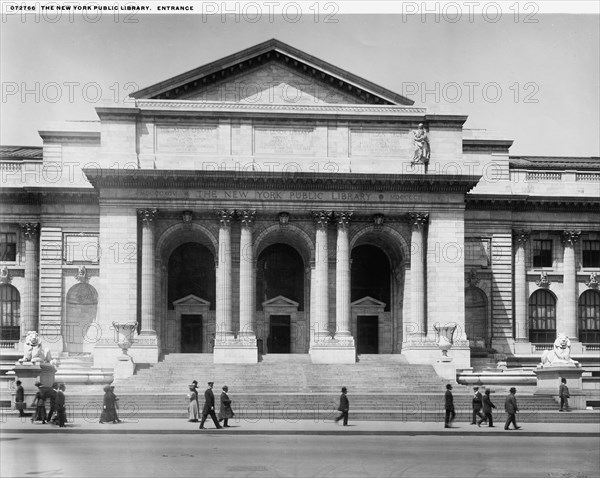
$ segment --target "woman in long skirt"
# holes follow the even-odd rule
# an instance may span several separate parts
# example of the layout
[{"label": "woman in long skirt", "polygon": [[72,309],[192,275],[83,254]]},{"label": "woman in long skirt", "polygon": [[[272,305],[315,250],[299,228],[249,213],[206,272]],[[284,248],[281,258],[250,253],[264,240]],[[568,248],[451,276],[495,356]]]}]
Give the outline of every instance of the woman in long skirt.
[{"label": "woman in long skirt", "polygon": [[120,422],[117,413],[117,398],[113,391],[115,386],[106,385],[103,389],[105,393],[103,400],[103,408],[100,419],[100,423],[104,423],[109,422],[115,423]]},{"label": "woman in long skirt", "polygon": [[37,421],[42,421],[42,425],[46,423],[46,419],[45,394],[41,388],[41,383],[37,382],[35,385],[38,389],[33,402],[36,406],[36,410],[35,414],[31,420],[32,422]]},{"label": "woman in long skirt", "polygon": [[189,400],[188,411],[188,421],[193,422],[198,422],[199,418],[199,407],[197,387],[197,381],[194,381],[189,387],[190,392],[188,395]]}]

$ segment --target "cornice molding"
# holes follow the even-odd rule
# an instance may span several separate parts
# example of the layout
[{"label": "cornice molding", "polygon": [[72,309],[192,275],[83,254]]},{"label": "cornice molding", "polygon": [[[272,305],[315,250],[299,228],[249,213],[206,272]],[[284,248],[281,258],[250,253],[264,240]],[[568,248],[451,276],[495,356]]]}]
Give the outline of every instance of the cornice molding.
[{"label": "cornice molding", "polygon": [[0,203],[5,204],[30,204],[34,205],[53,204],[98,204],[98,191],[87,188],[51,191],[47,190],[42,190],[38,191],[25,188],[5,188],[0,191]]},{"label": "cornice molding", "polygon": [[541,196],[517,195],[508,196],[480,195],[467,195],[466,200],[466,210],[500,210],[516,212],[527,211],[575,212],[600,212],[600,198],[586,197],[563,197]]}]

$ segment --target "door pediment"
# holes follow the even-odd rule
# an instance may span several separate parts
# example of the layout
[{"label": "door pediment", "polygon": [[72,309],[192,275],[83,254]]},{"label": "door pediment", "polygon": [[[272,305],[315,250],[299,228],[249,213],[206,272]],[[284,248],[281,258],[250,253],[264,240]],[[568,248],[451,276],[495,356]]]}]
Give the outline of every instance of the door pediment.
[{"label": "door pediment", "polygon": [[210,302],[191,294],[172,302],[175,308],[179,306],[189,306],[210,307]]}]

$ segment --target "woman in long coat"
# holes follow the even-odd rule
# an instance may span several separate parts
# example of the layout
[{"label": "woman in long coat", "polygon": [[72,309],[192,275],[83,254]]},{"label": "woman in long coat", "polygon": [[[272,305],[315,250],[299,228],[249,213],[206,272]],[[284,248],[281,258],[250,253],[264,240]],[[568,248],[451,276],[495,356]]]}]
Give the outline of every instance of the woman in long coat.
[{"label": "woman in long coat", "polygon": [[36,410],[35,414],[31,420],[32,422],[37,421],[42,421],[42,425],[46,423],[46,416],[45,398],[45,394],[42,390],[40,381],[35,384],[38,389],[34,399],[34,403],[36,404]]},{"label": "woman in long coat", "polygon": [[116,423],[121,421],[118,419],[117,410],[117,398],[113,391],[114,387],[107,384],[103,389],[105,393],[103,400],[103,408],[102,413],[100,419],[100,423],[111,422]]},{"label": "woman in long coat", "polygon": [[229,427],[228,423],[228,419],[234,417],[234,413],[231,407],[232,402],[229,398],[227,393],[229,388],[226,385],[222,387],[223,392],[221,393],[220,402],[219,421],[223,421],[223,427]]},{"label": "woman in long coat", "polygon": [[199,409],[199,405],[197,387],[197,382],[193,381],[189,388],[190,392],[188,395],[189,399],[188,412],[188,421],[193,422],[198,422],[200,416]]}]

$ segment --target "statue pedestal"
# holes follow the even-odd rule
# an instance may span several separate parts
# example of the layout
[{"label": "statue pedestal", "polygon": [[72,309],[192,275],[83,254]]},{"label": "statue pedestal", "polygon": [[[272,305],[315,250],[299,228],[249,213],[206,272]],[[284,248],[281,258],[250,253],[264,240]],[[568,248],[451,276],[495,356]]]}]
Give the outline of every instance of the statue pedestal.
[{"label": "statue pedestal", "polygon": [[118,357],[114,366],[114,379],[125,379],[133,376],[135,371],[136,365],[133,361],[131,357],[124,355]]},{"label": "statue pedestal", "polygon": [[[15,380],[20,380],[25,392],[25,403],[30,406],[38,390],[34,383],[41,382],[42,386],[40,388],[44,393],[51,390],[55,380],[56,368],[53,364],[45,363],[40,364],[29,362],[17,363],[9,374],[14,374]],[[16,382],[10,385],[13,391],[11,394],[12,398],[12,402],[14,405],[14,390],[16,390]]]},{"label": "statue pedestal", "polygon": [[356,349],[354,345],[354,339],[350,337],[346,339],[335,339],[329,337],[315,341],[310,345],[309,353],[312,363],[317,364],[352,364],[356,363]]},{"label": "statue pedestal", "polygon": [[237,339],[229,338],[217,340],[213,349],[213,362],[227,364],[254,364],[258,363],[258,349],[255,337],[245,337]]},{"label": "statue pedestal", "polygon": [[452,382],[456,382],[456,366],[453,362],[452,358],[445,356],[438,360],[433,366],[437,374],[441,377],[447,380],[451,380]]},{"label": "statue pedestal", "polygon": [[534,371],[537,378],[537,388],[533,395],[543,395],[557,397],[562,377],[568,380],[566,384],[569,389],[570,398],[569,399],[569,407],[576,409],[585,409],[586,405],[585,396],[582,386],[582,375],[584,371],[582,368],[572,365],[554,365],[556,366],[537,367]]}]

